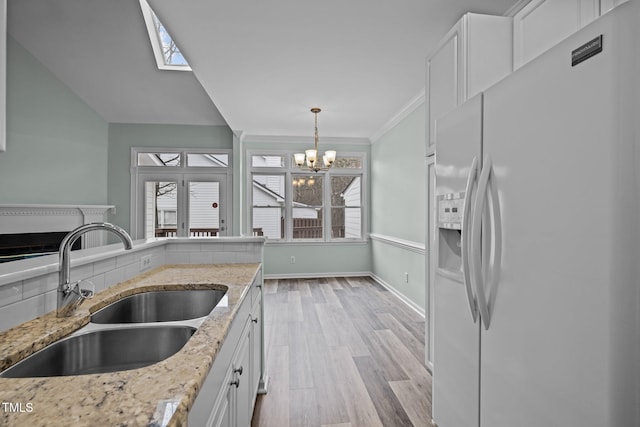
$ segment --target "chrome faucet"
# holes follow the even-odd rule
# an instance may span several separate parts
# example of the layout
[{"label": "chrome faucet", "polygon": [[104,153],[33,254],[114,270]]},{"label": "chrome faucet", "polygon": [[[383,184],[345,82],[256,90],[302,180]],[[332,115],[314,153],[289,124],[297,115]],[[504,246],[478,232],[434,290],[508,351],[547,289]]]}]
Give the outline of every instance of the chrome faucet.
[{"label": "chrome faucet", "polygon": [[66,235],[61,243],[59,251],[59,281],[57,297],[57,317],[68,317],[72,315],[77,307],[84,299],[91,298],[94,292],[93,290],[81,289],[78,282],[70,284],[70,253],[71,247],[80,236],[90,231],[103,230],[115,233],[122,241],[126,250],[132,249],[133,245],[132,239],[125,230],[115,225],[108,223],[89,223],[81,226],[73,230]]}]

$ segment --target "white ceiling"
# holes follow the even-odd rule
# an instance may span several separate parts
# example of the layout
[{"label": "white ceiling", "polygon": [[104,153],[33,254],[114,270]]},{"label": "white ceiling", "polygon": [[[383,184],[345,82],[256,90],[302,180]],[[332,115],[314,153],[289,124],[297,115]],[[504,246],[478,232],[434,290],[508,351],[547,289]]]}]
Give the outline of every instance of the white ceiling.
[{"label": "white ceiling", "polygon": [[308,136],[313,130],[313,116],[308,110],[315,105],[323,109],[319,116],[320,136],[371,138],[399,111],[424,90],[425,58],[438,41],[464,12],[503,14],[518,0],[225,0],[148,0],[152,7],[184,53],[195,73],[156,70],[138,0],[8,0],[9,33],[109,122],[142,123],[228,124],[232,129],[250,135]]},{"label": "white ceiling", "polygon": [[189,72],[158,70],[156,64],[138,0],[8,0],[8,33],[109,123],[159,123],[213,125],[225,125],[224,120],[193,74]]}]

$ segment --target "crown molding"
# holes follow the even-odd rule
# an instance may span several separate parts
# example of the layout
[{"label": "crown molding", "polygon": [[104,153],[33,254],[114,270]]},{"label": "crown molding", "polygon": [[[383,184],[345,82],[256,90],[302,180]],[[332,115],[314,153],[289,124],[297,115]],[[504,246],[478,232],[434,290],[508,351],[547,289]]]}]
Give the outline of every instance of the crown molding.
[{"label": "crown molding", "polygon": [[514,16],[528,4],[532,0],[519,0],[504,13],[504,16],[508,17],[512,17]]},{"label": "crown molding", "polygon": [[426,96],[425,88],[424,88],[415,96],[402,108],[387,122],[375,133],[370,138],[371,144],[375,144],[381,137],[407,117],[425,102]]}]

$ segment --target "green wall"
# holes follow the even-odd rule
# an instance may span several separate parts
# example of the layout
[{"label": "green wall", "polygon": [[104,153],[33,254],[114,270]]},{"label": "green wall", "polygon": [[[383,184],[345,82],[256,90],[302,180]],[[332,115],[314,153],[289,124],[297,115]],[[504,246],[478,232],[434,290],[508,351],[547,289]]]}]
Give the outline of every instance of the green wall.
[{"label": "green wall", "polygon": [[233,135],[228,126],[169,125],[159,124],[122,124],[110,123],[109,127],[108,156],[109,161],[108,182],[108,203],[116,206],[116,213],[110,215],[109,220],[129,230],[130,225],[131,147],[153,147],[157,148],[168,147],[233,149]]},{"label": "green wall", "polygon": [[7,151],[0,153],[0,203],[51,204],[107,204],[108,128],[107,122],[103,119],[51,73],[28,52],[9,36],[7,42]]},{"label": "green wall", "polygon": [[[371,203],[371,232],[384,238],[372,241],[371,248],[372,257],[371,262],[373,274],[424,310],[426,289],[425,270],[425,255],[420,249],[416,250],[414,246],[423,246],[425,241],[426,217],[426,181],[424,152],[425,136],[425,108],[423,103],[371,145],[371,186],[372,190]],[[392,244],[390,240],[400,241],[400,244]],[[411,242],[404,246],[403,242]]]},{"label": "green wall", "polygon": [[[267,243],[264,250],[264,275],[275,277],[315,277],[331,275],[368,274],[371,270],[371,254],[369,242],[361,243],[310,244],[292,243]],[[295,263],[291,263],[291,256],[295,257]]]},{"label": "green wall", "polygon": [[426,227],[425,214],[426,182],[424,153],[425,135],[425,109],[423,103],[419,107],[372,144],[371,152],[372,174],[372,232],[424,244]]}]

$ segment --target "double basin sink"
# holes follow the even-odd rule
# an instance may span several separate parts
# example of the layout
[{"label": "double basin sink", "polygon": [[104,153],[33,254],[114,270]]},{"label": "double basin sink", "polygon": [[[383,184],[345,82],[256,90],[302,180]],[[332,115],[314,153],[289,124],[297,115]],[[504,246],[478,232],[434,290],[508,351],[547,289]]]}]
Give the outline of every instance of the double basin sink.
[{"label": "double basin sink", "polygon": [[183,290],[143,292],[120,299],[92,314],[89,324],[70,336],[59,340],[19,362],[1,373],[0,377],[11,378],[63,376],[103,373],[141,368],[161,361],[180,351],[195,332],[204,319],[224,298],[226,291],[215,289]]}]

